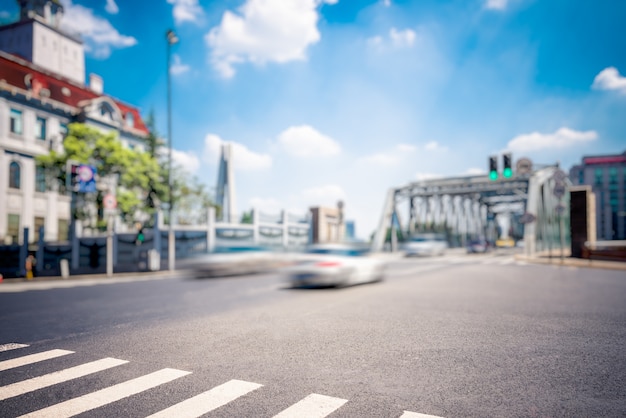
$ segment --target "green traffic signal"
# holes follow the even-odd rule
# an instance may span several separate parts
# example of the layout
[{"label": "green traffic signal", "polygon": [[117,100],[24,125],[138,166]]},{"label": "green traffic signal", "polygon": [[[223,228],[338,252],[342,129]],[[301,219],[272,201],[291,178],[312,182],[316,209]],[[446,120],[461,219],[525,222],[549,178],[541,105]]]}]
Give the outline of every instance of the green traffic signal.
[{"label": "green traffic signal", "polygon": [[491,171],[489,175],[490,180],[494,181],[498,179],[498,175],[497,171]]},{"label": "green traffic signal", "polygon": [[512,177],[512,169],[507,167],[503,171],[503,177],[508,178]]}]

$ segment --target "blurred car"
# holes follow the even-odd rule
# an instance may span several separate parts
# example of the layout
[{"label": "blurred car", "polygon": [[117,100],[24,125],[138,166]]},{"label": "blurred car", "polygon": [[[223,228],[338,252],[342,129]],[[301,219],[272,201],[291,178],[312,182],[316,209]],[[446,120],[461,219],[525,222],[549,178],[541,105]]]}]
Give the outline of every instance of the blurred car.
[{"label": "blurred car", "polygon": [[216,247],[213,252],[190,258],[181,262],[181,267],[191,271],[194,277],[217,277],[259,273],[268,271],[280,267],[284,261],[281,254],[261,246],[249,245],[251,246],[224,246]]},{"label": "blurred car", "polygon": [[467,245],[467,253],[485,253],[491,251],[492,247],[490,243],[486,240],[481,238],[477,238],[479,239],[474,239],[469,241]]},{"label": "blurred car", "polygon": [[414,256],[426,256],[443,255],[448,248],[448,245],[444,235],[440,234],[420,234],[411,238],[400,247],[407,257]]},{"label": "blurred car", "polygon": [[381,281],[384,276],[385,263],[381,260],[371,256],[367,247],[338,244],[310,246],[297,260],[295,264],[285,270],[288,276],[288,280],[292,287],[340,287],[365,283]]}]

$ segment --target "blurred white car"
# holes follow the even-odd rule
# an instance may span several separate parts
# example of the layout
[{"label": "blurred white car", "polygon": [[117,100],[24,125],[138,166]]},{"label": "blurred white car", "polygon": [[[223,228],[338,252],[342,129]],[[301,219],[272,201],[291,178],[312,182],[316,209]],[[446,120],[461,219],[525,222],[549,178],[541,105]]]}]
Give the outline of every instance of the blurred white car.
[{"label": "blurred white car", "polygon": [[413,237],[402,245],[401,249],[405,254],[407,256],[426,256],[443,255],[448,248],[448,245],[444,235],[438,234],[421,234]]},{"label": "blurred white car", "polygon": [[213,252],[201,255],[185,260],[180,263],[182,268],[189,270],[196,277],[214,277],[238,275],[259,273],[269,271],[275,269],[284,265],[284,259],[283,254],[275,252],[269,249],[259,246],[249,245],[251,246],[224,246],[215,248]]},{"label": "blurred white car", "polygon": [[320,245],[310,247],[302,256],[298,257],[296,264],[286,269],[289,282],[292,287],[338,287],[379,281],[383,280],[385,264],[382,260],[371,256],[368,248],[338,244]]}]

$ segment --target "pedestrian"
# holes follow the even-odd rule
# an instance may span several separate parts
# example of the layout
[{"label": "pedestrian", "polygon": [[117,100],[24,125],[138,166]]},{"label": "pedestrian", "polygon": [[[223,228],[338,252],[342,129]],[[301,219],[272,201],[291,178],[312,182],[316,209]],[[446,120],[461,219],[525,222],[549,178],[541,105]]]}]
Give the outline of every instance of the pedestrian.
[{"label": "pedestrian", "polygon": [[26,275],[26,279],[31,280],[32,280],[34,276],[34,272],[36,264],[36,258],[31,254],[30,253],[26,259],[25,265]]}]

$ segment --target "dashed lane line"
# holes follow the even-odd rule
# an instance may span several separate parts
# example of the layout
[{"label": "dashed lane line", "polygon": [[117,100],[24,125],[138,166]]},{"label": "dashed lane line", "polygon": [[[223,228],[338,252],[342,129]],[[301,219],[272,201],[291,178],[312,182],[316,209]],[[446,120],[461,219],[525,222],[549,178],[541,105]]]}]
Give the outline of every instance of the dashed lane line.
[{"label": "dashed lane line", "polygon": [[56,372],[14,383],[6,386],[0,387],[0,401],[21,395],[30,392],[44,388],[67,381],[78,378],[123,364],[128,363],[128,361],[111,358],[107,358],[88,363]]},{"label": "dashed lane line", "polygon": [[317,394],[312,394],[278,414],[273,418],[299,418],[303,417],[312,418],[322,418],[328,415],[345,404],[348,400]]},{"label": "dashed lane line", "polygon": [[149,418],[166,418],[170,417],[185,418],[197,418],[234,400],[246,394],[263,386],[263,385],[255,383],[238,380],[231,380],[210,390],[193,397],[147,417]]},{"label": "dashed lane line", "polygon": [[128,397],[142,392],[187,375],[192,372],[166,368],[150,374],[115,385],[104,389],[44,408],[22,416],[21,418],[46,418],[51,417],[60,418],[71,417]]},{"label": "dashed lane line", "polygon": [[0,352],[8,351],[17,349],[29,347],[30,346],[25,344],[11,343],[6,343],[8,344],[4,344],[0,345]]},{"label": "dashed lane line", "polygon": [[55,358],[74,353],[73,351],[69,351],[65,350],[56,349],[52,350],[25,356],[9,360],[1,361],[0,364],[0,371],[2,371],[18,367],[35,363]]}]

